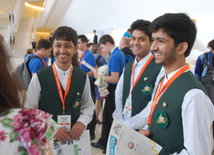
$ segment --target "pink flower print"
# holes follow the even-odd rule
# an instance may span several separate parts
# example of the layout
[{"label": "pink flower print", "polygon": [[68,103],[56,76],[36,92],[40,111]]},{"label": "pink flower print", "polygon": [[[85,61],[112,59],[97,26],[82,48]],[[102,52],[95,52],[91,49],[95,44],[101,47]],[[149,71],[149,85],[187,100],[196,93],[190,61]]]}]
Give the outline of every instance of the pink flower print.
[{"label": "pink flower print", "polygon": [[5,134],[5,131],[0,131],[0,141],[5,141],[6,137],[7,138],[4,134]]},{"label": "pink flower print", "polygon": [[39,148],[38,150],[37,146],[32,144],[29,148],[28,151],[29,154],[32,155],[40,155]]}]

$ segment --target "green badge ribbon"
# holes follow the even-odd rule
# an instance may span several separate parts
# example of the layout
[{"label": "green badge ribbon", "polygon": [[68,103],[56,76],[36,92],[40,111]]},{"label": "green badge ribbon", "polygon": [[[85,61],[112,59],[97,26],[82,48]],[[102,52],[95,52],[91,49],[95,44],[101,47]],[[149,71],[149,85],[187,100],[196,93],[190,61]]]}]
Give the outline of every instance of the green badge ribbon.
[{"label": "green badge ribbon", "polygon": [[155,115],[155,120],[157,124],[160,128],[166,128],[168,126],[169,120],[167,114],[162,110],[158,111],[157,111]]}]

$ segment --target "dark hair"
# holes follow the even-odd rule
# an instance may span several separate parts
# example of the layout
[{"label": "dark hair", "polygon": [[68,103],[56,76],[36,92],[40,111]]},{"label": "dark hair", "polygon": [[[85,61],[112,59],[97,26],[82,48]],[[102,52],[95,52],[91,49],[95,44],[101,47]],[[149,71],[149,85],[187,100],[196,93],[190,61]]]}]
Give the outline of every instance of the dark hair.
[{"label": "dark hair", "polygon": [[7,48],[2,36],[0,35],[0,78],[0,115],[4,115],[6,113],[10,110],[14,108],[21,108],[25,100],[25,91],[20,91],[23,90],[23,87],[19,81],[17,77],[12,74],[14,70],[12,66],[13,66],[11,62],[10,61],[9,52],[8,48]]},{"label": "dark hair", "polygon": [[58,27],[54,32],[52,36],[53,39],[52,39],[54,43],[54,40],[59,40],[72,41],[75,47],[76,45],[77,47],[77,40],[78,40],[76,31],[70,27],[64,26],[60,26],[62,27]]},{"label": "dark hair", "polygon": [[85,42],[88,43],[88,38],[84,35],[80,35],[79,34],[78,39],[82,39],[81,40],[84,44]]},{"label": "dark hair", "polygon": [[41,48],[45,48],[46,50],[52,47],[52,43],[48,40],[44,39],[40,39],[38,42],[38,44],[37,49],[40,50]]},{"label": "dark hair", "polygon": [[77,66],[75,67],[79,67],[78,57],[78,53],[77,52],[73,55],[72,60],[72,65]]},{"label": "dark hair", "polygon": [[33,54],[33,49],[27,49],[27,54]]},{"label": "dark hair", "polygon": [[144,32],[150,39],[151,42],[151,32],[149,31],[149,27],[151,23],[150,21],[139,19],[141,20],[137,20],[131,24],[131,29],[130,27],[131,33],[135,30],[139,30]]},{"label": "dark hair", "polygon": [[179,43],[186,42],[187,42],[188,46],[188,47],[185,53],[185,57],[187,57],[190,53],[190,52],[195,40],[197,31],[196,28],[195,24],[186,14],[182,13],[174,13],[176,14],[167,13],[155,19],[151,24],[149,30],[152,32],[154,32],[160,29],[161,29],[169,35],[169,37],[173,38],[174,40],[174,46],[177,47]]},{"label": "dark hair", "polygon": [[88,49],[91,45],[94,45],[94,43],[88,43],[87,45]]},{"label": "dark hair", "polygon": [[96,52],[100,50],[100,46],[96,44],[95,44],[92,49],[91,52],[94,54],[98,53]]},{"label": "dark hair", "polygon": [[96,30],[94,30],[92,31],[96,33]]},{"label": "dark hair", "polygon": [[99,43],[100,44],[106,44],[108,42],[112,44],[113,45],[114,45],[114,41],[112,37],[111,36],[107,34],[108,35],[104,35],[100,38]]},{"label": "dark hair", "polygon": [[207,46],[208,47],[212,48],[214,51],[214,39],[210,41]]}]

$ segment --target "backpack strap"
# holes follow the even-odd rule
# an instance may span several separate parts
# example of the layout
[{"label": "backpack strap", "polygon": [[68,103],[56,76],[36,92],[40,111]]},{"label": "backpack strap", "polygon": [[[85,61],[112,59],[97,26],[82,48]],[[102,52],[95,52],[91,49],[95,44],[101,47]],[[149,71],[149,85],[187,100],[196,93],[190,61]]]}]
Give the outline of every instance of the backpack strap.
[{"label": "backpack strap", "polygon": [[209,51],[208,53],[207,51],[204,55],[203,64],[203,69],[207,66],[208,58]]},{"label": "backpack strap", "polygon": [[26,65],[29,73],[32,78],[31,72],[30,74],[29,64],[30,60],[34,58],[37,58],[41,60],[42,61],[37,55],[31,57],[26,61]]}]

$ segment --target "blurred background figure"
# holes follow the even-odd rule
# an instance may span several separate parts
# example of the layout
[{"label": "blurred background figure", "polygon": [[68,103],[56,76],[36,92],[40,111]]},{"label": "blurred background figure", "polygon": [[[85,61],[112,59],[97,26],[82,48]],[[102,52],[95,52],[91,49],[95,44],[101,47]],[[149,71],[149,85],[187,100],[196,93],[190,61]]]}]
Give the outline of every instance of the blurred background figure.
[{"label": "blurred background figure", "polygon": [[33,49],[27,49],[27,52],[25,56],[24,61],[26,61],[32,57],[33,55]]},{"label": "blurred background figure", "polygon": [[127,38],[131,37],[131,33],[130,29],[126,29],[128,30],[124,33],[123,37],[129,37]]}]

